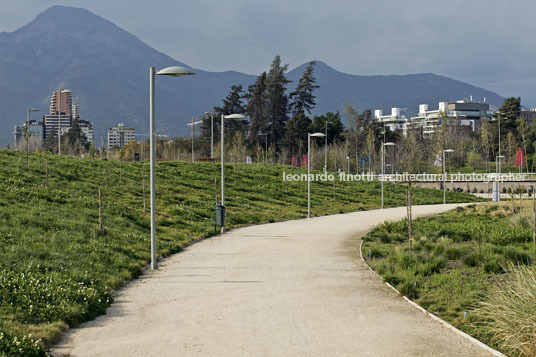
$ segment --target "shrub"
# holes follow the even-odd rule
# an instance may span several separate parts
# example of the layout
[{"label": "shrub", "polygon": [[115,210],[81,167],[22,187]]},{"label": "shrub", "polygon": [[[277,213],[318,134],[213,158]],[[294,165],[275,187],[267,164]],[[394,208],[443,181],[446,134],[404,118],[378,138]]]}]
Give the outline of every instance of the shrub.
[{"label": "shrub", "polygon": [[507,283],[491,291],[487,301],[480,304],[473,314],[476,318],[473,324],[484,331],[490,338],[492,342],[508,353],[513,355],[536,356],[536,317],[534,313],[534,303],[536,299],[536,276],[534,268],[510,265],[511,274]]},{"label": "shrub", "polygon": [[479,251],[474,251],[467,254],[467,255],[463,257],[463,263],[467,266],[474,267],[479,266],[482,260],[482,255]]}]

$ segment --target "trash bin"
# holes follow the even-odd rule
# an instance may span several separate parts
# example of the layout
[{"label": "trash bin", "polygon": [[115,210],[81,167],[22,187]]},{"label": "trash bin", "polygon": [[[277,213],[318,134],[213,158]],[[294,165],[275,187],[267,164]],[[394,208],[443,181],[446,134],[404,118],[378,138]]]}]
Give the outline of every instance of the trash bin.
[{"label": "trash bin", "polygon": [[223,205],[216,203],[215,206],[215,225],[218,226],[224,227],[226,222],[225,223],[226,217],[226,209]]}]

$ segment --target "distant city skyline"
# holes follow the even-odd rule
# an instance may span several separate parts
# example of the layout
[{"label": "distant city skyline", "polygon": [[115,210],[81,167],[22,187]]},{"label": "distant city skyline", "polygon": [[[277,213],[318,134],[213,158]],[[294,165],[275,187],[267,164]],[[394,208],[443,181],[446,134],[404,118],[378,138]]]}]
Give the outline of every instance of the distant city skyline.
[{"label": "distant city skyline", "polygon": [[151,46],[192,67],[212,71],[234,70],[256,75],[268,68],[276,53],[293,68],[314,59],[323,61],[340,71],[353,74],[400,74],[430,72],[461,80],[499,93],[504,96],[521,96],[523,105],[530,107],[536,106],[536,94],[533,90],[536,80],[536,72],[531,64],[536,55],[535,39],[531,36],[536,3],[526,0],[510,3],[498,1],[469,1],[453,0],[446,5],[414,0],[402,2],[381,0],[373,3],[357,3],[347,0],[336,0],[331,2],[311,1],[298,1],[289,3],[279,0],[267,2],[244,0],[224,2],[204,0],[193,2],[177,2],[170,0],[160,0],[156,6],[148,6],[147,2],[138,0],[121,0],[112,2],[101,0],[57,1],[44,0],[22,0],[15,2],[0,3],[0,31],[11,32],[23,26],[49,7],[55,5],[83,7],[129,31]]}]

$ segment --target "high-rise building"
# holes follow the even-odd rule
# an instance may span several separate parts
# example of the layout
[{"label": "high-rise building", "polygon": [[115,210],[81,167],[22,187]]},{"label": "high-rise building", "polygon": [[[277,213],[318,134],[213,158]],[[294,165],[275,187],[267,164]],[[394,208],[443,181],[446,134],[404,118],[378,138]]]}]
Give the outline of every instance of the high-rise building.
[{"label": "high-rise building", "polygon": [[131,127],[126,127],[123,123],[119,123],[118,125],[113,127],[108,130],[107,138],[108,140],[107,144],[108,150],[110,150],[115,147],[122,147],[131,141],[135,140],[135,129]]},{"label": "high-rise building", "polygon": [[58,115],[58,97],[61,91],[61,103],[59,103],[61,106],[61,111],[62,115],[66,115],[71,116],[73,111],[72,96],[72,92],[61,88],[59,90],[53,93],[51,97],[50,110],[50,115]]}]

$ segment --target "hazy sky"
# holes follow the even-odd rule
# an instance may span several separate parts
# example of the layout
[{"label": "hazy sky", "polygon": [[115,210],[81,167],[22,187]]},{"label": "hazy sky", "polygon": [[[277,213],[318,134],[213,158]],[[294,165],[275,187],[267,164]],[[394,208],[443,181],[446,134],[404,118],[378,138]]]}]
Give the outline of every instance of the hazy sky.
[{"label": "hazy sky", "polygon": [[495,91],[504,96],[521,96],[524,106],[536,106],[536,70],[534,65],[536,58],[536,0],[453,0],[449,1],[385,0],[364,1],[348,0],[263,0],[197,0],[193,1],[167,0],[83,0],[61,1],[39,0],[0,0],[0,31],[13,31],[31,21],[36,15],[52,5],[58,4],[85,8],[107,19],[133,34],[151,46],[192,67],[213,71],[234,70],[255,74],[267,69],[276,53],[281,55],[283,61],[294,67],[312,59],[321,60],[340,71],[355,74],[402,74],[428,72],[444,75]]}]

